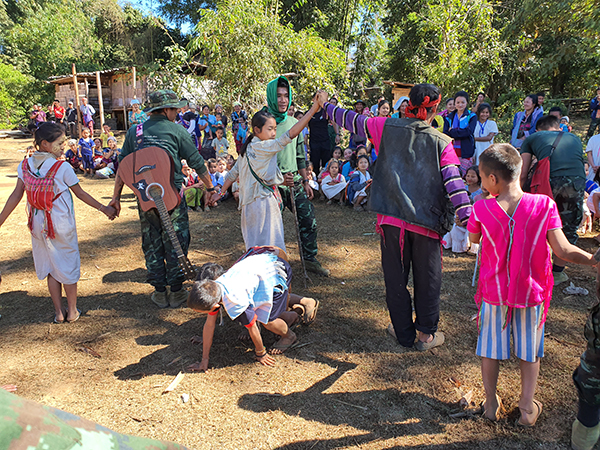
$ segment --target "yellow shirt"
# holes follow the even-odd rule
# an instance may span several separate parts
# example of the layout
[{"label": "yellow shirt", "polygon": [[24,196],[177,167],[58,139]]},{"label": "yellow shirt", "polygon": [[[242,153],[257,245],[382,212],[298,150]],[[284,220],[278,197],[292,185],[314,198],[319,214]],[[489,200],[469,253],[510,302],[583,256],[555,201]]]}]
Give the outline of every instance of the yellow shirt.
[{"label": "yellow shirt", "polygon": [[107,135],[104,131],[100,134],[100,138],[102,142],[102,148],[107,148],[108,146],[108,145],[107,141],[109,137],[114,137],[114,136],[113,132],[109,132]]}]

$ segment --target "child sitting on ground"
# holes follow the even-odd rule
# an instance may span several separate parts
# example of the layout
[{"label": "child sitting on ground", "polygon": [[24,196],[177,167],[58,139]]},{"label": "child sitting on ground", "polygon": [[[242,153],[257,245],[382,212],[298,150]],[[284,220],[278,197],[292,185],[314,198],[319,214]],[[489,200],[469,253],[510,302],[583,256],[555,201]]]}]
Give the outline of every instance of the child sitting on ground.
[{"label": "child sitting on ground", "polygon": [[210,158],[207,162],[207,167],[210,174],[211,179],[213,186],[218,187],[223,185],[224,179],[218,171],[217,160],[214,158]]},{"label": "child sitting on ground", "polygon": [[[469,236],[467,229],[458,223],[458,218],[456,218],[453,226],[450,232],[443,236],[444,246],[447,249],[451,248],[453,253],[464,253],[468,251],[470,247]],[[482,193],[481,184],[481,179],[478,167],[476,166],[471,166],[467,171],[464,178],[470,200],[472,204],[475,202],[475,197]],[[474,254],[477,252],[470,252]]]},{"label": "child sitting on ground", "polygon": [[69,147],[65,153],[65,159],[73,168],[76,173],[83,173],[83,166],[79,157],[78,156],[77,141],[74,139],[70,139],[68,142],[68,147]]},{"label": "child sitting on ground", "polygon": [[569,123],[570,121],[569,117],[567,116],[563,116],[560,121],[560,127],[561,131],[566,132],[571,132],[572,130],[572,128]]},{"label": "child sitting on ground", "polygon": [[82,136],[79,140],[78,145],[78,157],[82,162],[84,173],[84,175],[92,175],[94,168],[94,142],[90,136],[90,132],[88,128],[82,128]]},{"label": "child sitting on ground", "polygon": [[[319,302],[313,299],[298,296],[289,293],[292,277],[292,271],[285,253],[276,247],[252,247],[226,273],[220,265],[209,263],[203,266],[191,290],[188,300],[188,306],[195,311],[208,314],[203,330],[202,342],[203,346],[202,360],[188,367],[191,371],[207,371],[209,364],[209,359],[218,312],[223,308],[230,318],[247,328],[255,349],[255,359],[265,366],[275,366],[275,360],[270,354],[282,354],[297,341],[296,334],[288,328],[300,320],[298,312],[303,316],[303,322],[310,325],[315,319]],[[273,346],[269,353],[264,345],[258,323],[281,338]],[[288,310],[288,306],[294,310]]]},{"label": "child sitting on ground", "polygon": [[108,124],[104,124],[102,134],[101,132],[100,137],[102,144],[102,148],[108,148],[109,144],[108,145],[108,140],[110,137],[114,137],[114,133],[112,132],[110,127]]},{"label": "child sitting on ground", "polygon": [[308,161],[307,164],[307,175],[308,183],[315,195],[315,199],[319,198],[320,192],[319,185],[314,169],[312,162]]},{"label": "child sitting on ground", "polygon": [[101,179],[107,179],[115,176],[118,166],[117,157],[114,149],[109,147],[109,148],[103,150],[103,157],[96,164],[96,170],[95,177]]},{"label": "child sitting on ground", "polygon": [[344,201],[343,197],[344,191],[347,185],[345,178],[339,172],[339,161],[335,159],[331,159],[328,163],[328,175],[323,180],[321,185],[323,193],[328,199],[327,204],[331,205],[334,201],[338,201],[341,206]]},{"label": "child sitting on ground", "polygon": [[579,264],[596,265],[594,257],[568,242],[562,230],[562,223],[555,202],[547,196],[523,193],[519,180],[522,162],[518,151],[509,144],[494,144],[481,154],[479,167],[483,186],[494,198],[478,201],[474,206],[468,225],[472,243],[481,243],[481,264],[479,281],[475,300],[479,308],[478,319],[479,333],[476,352],[482,359],[482,375],[486,398],[483,408],[485,417],[493,421],[498,420],[502,403],[496,392],[500,361],[510,359],[510,335],[513,334],[514,352],[520,361],[521,389],[519,404],[520,416],[516,425],[529,427],[534,426],[542,411],[542,404],[534,398],[544,344],[544,327],[553,286],[551,251],[561,259]]},{"label": "child sitting on ground", "polygon": [[205,192],[205,187],[203,182],[199,178],[197,174],[188,165],[186,160],[182,160],[182,173],[184,177],[184,181],[181,192],[185,197],[188,208],[196,212],[200,206],[201,207],[203,203],[203,199]]},{"label": "child sitting on ground", "polygon": [[369,168],[369,161],[366,154],[361,154],[357,159],[357,170],[351,174],[349,183],[350,187],[348,191],[348,199],[353,206],[355,211],[361,212],[366,210],[363,206],[368,201],[368,192],[372,182],[371,176],[368,170]]}]

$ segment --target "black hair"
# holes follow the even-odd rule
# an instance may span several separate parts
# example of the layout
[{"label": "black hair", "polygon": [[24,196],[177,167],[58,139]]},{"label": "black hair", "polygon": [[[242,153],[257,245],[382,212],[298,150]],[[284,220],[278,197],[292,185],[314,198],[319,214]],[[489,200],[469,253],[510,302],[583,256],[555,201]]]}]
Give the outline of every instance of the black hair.
[{"label": "black hair", "polygon": [[539,106],[539,103],[537,94],[531,94],[526,97],[531,99],[533,103],[534,109]]},{"label": "black hair", "polygon": [[541,91],[536,94],[535,95],[539,97],[542,96],[540,97],[545,97],[546,95],[544,91]]},{"label": "black hair", "polygon": [[549,109],[548,113],[557,112],[559,112],[562,116],[562,109],[558,106],[554,106]]},{"label": "black hair", "polygon": [[477,111],[476,112],[478,118],[482,111],[486,109],[489,111],[490,117],[492,114],[492,109],[490,104],[488,103],[481,103],[478,107]]},{"label": "black hair", "polygon": [[338,172],[340,168],[340,164],[339,160],[335,159],[336,158],[331,158],[327,164],[327,169],[330,170],[331,164],[337,164],[338,168]]},{"label": "black hair", "polygon": [[[252,118],[251,123],[253,130],[257,128],[261,130],[268,120],[275,117],[270,113],[266,107],[255,113]],[[244,156],[245,153],[248,146],[255,135],[252,132],[247,135],[245,143],[242,146],[239,152],[239,156]]]},{"label": "black hair", "polygon": [[486,94],[484,92],[480,92],[477,94],[477,98],[479,95],[483,95],[485,100]]},{"label": "black hair", "polygon": [[219,130],[224,132],[224,127],[220,126],[219,125],[216,129],[216,131],[220,131]]},{"label": "black hair", "polygon": [[454,102],[454,98],[452,97],[450,97],[445,100],[445,105],[447,105],[450,101]]},{"label": "black hair", "polygon": [[196,281],[202,281],[206,279],[215,280],[225,273],[224,268],[220,265],[212,262],[208,262],[201,266],[201,268],[199,269]]},{"label": "black hair", "polygon": [[335,146],[333,149],[332,154],[333,156],[333,152],[334,153],[336,149],[340,151],[340,152],[343,157],[343,151],[341,147],[339,146]]},{"label": "black hair", "polygon": [[[421,83],[423,84],[418,84],[412,87],[409,94],[410,103],[416,110],[424,101],[425,97],[429,97],[430,102],[438,100],[440,97],[440,91],[435,85],[427,83]],[[432,107],[427,108],[427,113],[431,112]]]},{"label": "black hair", "polygon": [[[598,170],[595,175],[593,181],[599,184],[600,184],[600,170]],[[588,169],[591,170],[591,168]]]},{"label": "black hair", "polygon": [[201,111],[205,108],[209,108],[209,112],[210,110],[210,109],[209,105],[206,105],[206,104],[202,106]]},{"label": "black hair", "polygon": [[287,80],[287,79],[280,77],[277,82],[277,88],[284,88],[289,89],[290,86],[288,81]]},{"label": "black hair", "polygon": [[552,128],[556,128],[560,127],[560,119],[553,115],[548,114],[541,117],[537,122],[536,126],[536,130],[546,131]]},{"label": "black hair", "polygon": [[463,90],[459,90],[461,91],[456,92],[454,96],[454,98],[455,102],[457,97],[462,97],[466,99],[467,104],[468,104],[470,100],[469,96],[467,92]]},{"label": "black hair", "polygon": [[54,102],[56,102],[60,103],[60,100],[59,99],[55,99]]},{"label": "black hair", "polygon": [[54,142],[60,138],[61,136],[65,134],[65,130],[60,124],[52,122],[43,122],[33,131],[34,139],[34,147],[38,150],[40,149],[42,141],[46,141],[50,143]]},{"label": "black hair", "polygon": [[297,119],[298,119],[298,116],[303,115],[304,115],[304,112],[300,110],[299,110],[295,111],[295,112],[293,117]]},{"label": "black hair", "polygon": [[480,155],[479,162],[479,168],[489,175],[493,174],[497,177],[507,182],[511,182],[518,179],[521,171],[522,161],[520,154],[512,145],[505,143],[498,143],[490,146]]},{"label": "black hair", "polygon": [[192,286],[187,302],[188,307],[197,311],[209,311],[215,307],[221,300],[222,296],[222,289],[220,285],[214,281],[209,279],[204,279],[201,281],[195,281]]},{"label": "black hair", "polygon": [[389,107],[390,105],[390,112],[391,110],[391,106],[389,102],[390,101],[383,99],[385,100],[381,100],[378,104],[378,109],[380,109],[384,104],[388,104]]},{"label": "black hair", "polygon": [[474,166],[470,166],[465,173],[465,177],[468,172],[472,170],[473,171],[476,173],[478,180],[478,184],[481,185],[481,176],[479,170],[479,166],[477,165],[472,165]]},{"label": "black hair", "polygon": [[217,164],[217,160],[214,158],[210,158],[206,161],[208,165],[215,164]]},{"label": "black hair", "polygon": [[356,167],[358,166],[358,162],[362,159],[366,159],[370,167],[370,162],[368,156],[366,155],[361,155],[356,158]]}]

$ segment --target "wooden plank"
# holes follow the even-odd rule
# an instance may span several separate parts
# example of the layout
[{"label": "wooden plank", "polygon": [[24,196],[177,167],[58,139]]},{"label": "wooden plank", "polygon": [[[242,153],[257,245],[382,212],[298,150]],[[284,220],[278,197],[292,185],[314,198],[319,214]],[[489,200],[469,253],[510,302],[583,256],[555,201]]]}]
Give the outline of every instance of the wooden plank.
[{"label": "wooden plank", "polygon": [[78,129],[78,136],[81,137],[81,117],[80,104],[78,84],[75,64],[73,62],[72,69],[72,74],[75,94],[76,102],[77,115],[78,121],[77,125]]},{"label": "wooden plank", "polygon": [[100,76],[100,72],[98,70],[96,73],[97,88],[97,92],[99,104],[100,124],[100,128],[101,132],[103,131],[104,121],[104,109],[103,102],[102,89]]}]

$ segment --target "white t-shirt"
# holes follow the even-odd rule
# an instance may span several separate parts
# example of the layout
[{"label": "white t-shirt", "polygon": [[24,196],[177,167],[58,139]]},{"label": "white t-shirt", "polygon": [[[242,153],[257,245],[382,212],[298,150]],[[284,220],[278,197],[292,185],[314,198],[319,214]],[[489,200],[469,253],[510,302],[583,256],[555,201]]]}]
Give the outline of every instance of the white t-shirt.
[{"label": "white t-shirt", "polygon": [[[490,133],[498,133],[498,128],[496,122],[492,120],[488,120],[483,124],[477,120],[475,130],[474,137],[478,138],[487,136]],[[475,141],[474,165],[478,165],[479,161],[478,162],[479,157],[488,147],[494,143],[494,137],[489,141]]]},{"label": "white t-shirt", "polygon": [[593,203],[593,198],[594,194],[599,193],[600,193],[600,188],[598,188],[596,189],[590,193],[586,201],[586,204],[589,209],[592,213],[592,214],[596,214],[597,213],[595,210]]},{"label": "white t-shirt", "polygon": [[[598,134],[592,137],[588,142],[586,148],[586,153],[592,153],[592,160],[594,165],[600,166],[600,135]],[[591,167],[586,179],[593,180],[595,175]]]}]

